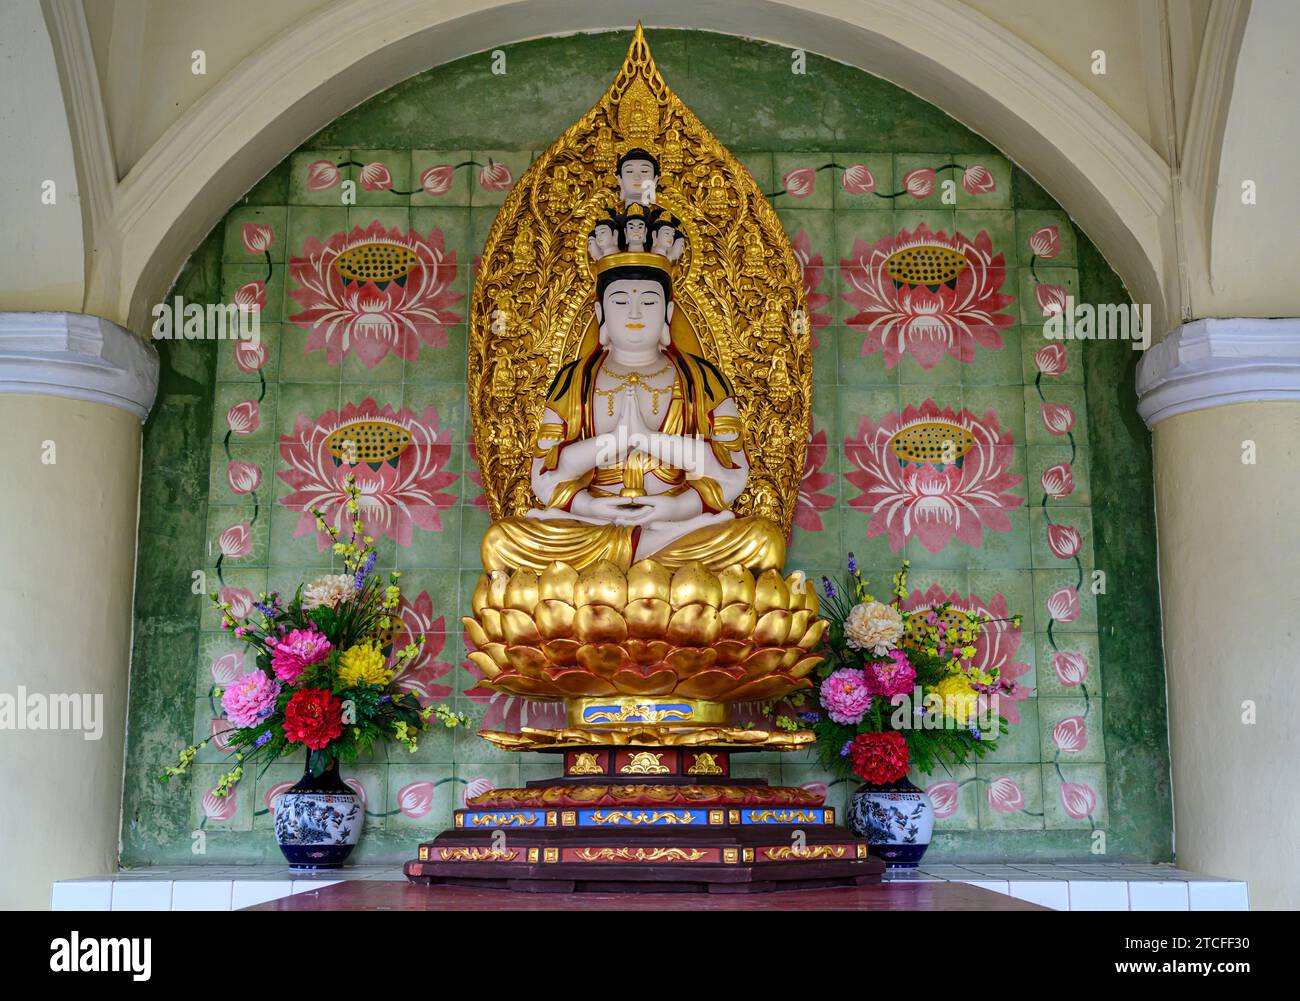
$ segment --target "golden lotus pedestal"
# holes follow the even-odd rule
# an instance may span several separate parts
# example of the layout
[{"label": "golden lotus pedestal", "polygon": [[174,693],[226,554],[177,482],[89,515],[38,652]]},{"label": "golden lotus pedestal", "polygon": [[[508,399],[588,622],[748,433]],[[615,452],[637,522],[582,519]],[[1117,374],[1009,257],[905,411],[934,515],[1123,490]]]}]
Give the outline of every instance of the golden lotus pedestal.
[{"label": "golden lotus pedestal", "polygon": [[867,845],[840,826],[821,795],[803,788],[767,786],[766,780],[732,775],[733,756],[749,751],[797,751],[814,743],[812,732],[771,729],[738,721],[733,705],[771,700],[811,685],[806,676],[821,659],[814,651],[827,623],[818,617],[817,595],[797,573],[785,578],[772,569],[756,577],[739,565],[715,574],[695,562],[671,570],[648,558],[624,571],[604,560],[579,570],[557,561],[544,571],[484,574],[473,593],[473,616],[463,618],[485,689],[566,703],[565,727],[479,734],[503,750],[563,754],[563,778],[530,781],[523,789],[490,789],[455,811],[453,828],[424,844],[403,870],[411,881],[561,892],[592,890],[743,892],[878,882],[884,864],[868,856]]},{"label": "golden lotus pedestal", "polygon": [[[796,750],[812,742],[812,733],[764,730],[727,724],[725,705],[670,699],[585,699],[569,702],[569,720],[580,724],[557,730],[524,729],[520,734],[480,733],[500,748],[563,754],[564,778],[530,782],[523,788],[490,790],[455,811],[454,827],[419,847],[418,857],[405,865],[404,872],[413,882],[475,886],[537,892],[756,892],[879,882],[884,863],[868,857],[867,845],[836,824],[835,813],[817,792],[795,787],[771,787],[762,779],[732,776],[733,756],[751,750]],[[593,717],[607,718],[606,723],[581,723]]]}]

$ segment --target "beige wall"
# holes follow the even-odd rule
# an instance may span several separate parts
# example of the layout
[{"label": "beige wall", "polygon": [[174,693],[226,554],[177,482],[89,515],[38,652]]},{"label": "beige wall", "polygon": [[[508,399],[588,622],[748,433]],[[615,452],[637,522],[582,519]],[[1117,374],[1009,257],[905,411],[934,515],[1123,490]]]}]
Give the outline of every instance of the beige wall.
[{"label": "beige wall", "polygon": [[[104,405],[43,396],[2,394],[0,398],[0,466],[5,472],[0,489],[0,639],[0,694],[14,695],[21,685],[30,693],[98,693],[103,695],[102,739],[86,741],[82,733],[0,729],[0,792],[4,802],[0,836],[0,859],[6,860],[0,883],[0,907],[47,908],[52,880],[114,871],[117,857],[130,642],[141,437],[140,420],[124,410]],[[46,441],[55,443],[55,464],[41,462]]]},{"label": "beige wall", "polygon": [[[1294,863],[1300,851],[1300,789],[1293,764],[1300,758],[1300,653],[1300,587],[1296,562],[1300,549],[1300,403],[1275,402],[1232,405],[1182,414],[1160,422],[1153,429],[1161,587],[1165,628],[1177,858],[1184,868],[1248,880],[1252,908],[1300,908],[1300,883]],[[1245,441],[1255,442],[1257,463],[1242,464]],[[1243,703],[1255,704],[1255,724],[1243,724]]]}]

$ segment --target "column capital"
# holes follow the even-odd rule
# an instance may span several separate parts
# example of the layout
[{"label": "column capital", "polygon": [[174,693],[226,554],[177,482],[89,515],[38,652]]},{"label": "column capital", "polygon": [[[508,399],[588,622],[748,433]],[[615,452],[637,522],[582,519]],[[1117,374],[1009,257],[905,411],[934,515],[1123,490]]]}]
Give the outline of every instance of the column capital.
[{"label": "column capital", "polygon": [[159,362],[156,350],[147,342],[109,320],[86,314],[63,312],[0,312],[0,393],[34,394],[97,402],[127,410],[143,421],[153,404],[158,386]]},{"label": "column capital", "polygon": [[1300,318],[1206,318],[1187,322],[1149,349],[1137,367],[1138,412],[1149,427],[1176,414],[1236,403],[1267,401],[1300,401]]}]

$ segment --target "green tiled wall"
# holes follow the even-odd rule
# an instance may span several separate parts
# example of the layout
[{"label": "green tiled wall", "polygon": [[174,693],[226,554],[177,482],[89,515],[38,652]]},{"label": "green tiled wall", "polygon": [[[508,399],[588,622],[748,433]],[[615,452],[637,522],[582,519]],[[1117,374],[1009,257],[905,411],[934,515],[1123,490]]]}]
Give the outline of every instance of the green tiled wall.
[{"label": "green tiled wall", "polygon": [[[886,583],[903,556],[912,560],[912,586],[993,601],[998,594],[1025,620],[1018,647],[1007,659],[1023,666],[1019,720],[993,755],[953,776],[913,776],[919,783],[956,782],[953,808],[938,824],[932,856],[945,859],[1086,857],[1103,847],[1107,858],[1169,858],[1171,821],[1148,435],[1137,416],[1132,386],[1137,355],[1123,342],[1069,343],[1065,372],[1036,381],[1035,352],[1044,345],[1034,283],[1059,284],[1083,301],[1127,302],[1122,285],[1066,214],[1010,160],[930,105],[867,74],[811,56],[805,76],[792,75],[788,50],[710,33],[648,32],[657,62],[672,87],[743,161],[772,198],[796,247],[807,254],[816,327],[813,461],[788,563],[818,575],[835,572],[850,549],[871,576]],[[507,49],[507,74],[493,76],[486,56],[466,58],[406,81],[338,119],[265,177],[196,250],[173,292],[193,302],[228,301],[246,282],[264,282],[266,360],[259,373],[241,370],[228,343],[159,341],[163,370],[158,404],[147,426],[123,833],[123,863],[276,860],[266,793],[301,774],[301,762],[284,761],[240,784],[233,810],[206,795],[224,766],[215,746],[204,750],[191,781],[162,785],[156,777],[193,733],[207,734],[220,710],[210,692],[232,645],[190,582],[198,570],[216,587],[218,536],[232,525],[252,521],[250,552],[222,561],[220,586],[284,590],[331,565],[309,536],[293,537],[299,514],[286,508],[285,448],[296,422],[372,399],[404,415],[436,412],[439,441],[448,443],[437,529],[413,528],[409,547],[384,538],[382,558],[404,570],[408,595],[428,594],[431,615],[430,690],[480,721],[485,706],[472,698],[459,621],[478,571],[478,543],[488,522],[467,440],[464,325],[474,262],[504,194],[479,184],[476,164],[501,163],[517,178],[534,156],[603,94],[623,58],[628,36],[612,33],[524,43]],[[924,367],[907,354],[893,367],[863,349],[865,333],[845,324],[857,310],[843,299],[855,251],[923,224],[935,233],[987,236],[1005,266],[1002,344]],[[349,354],[339,366],[307,351],[289,261],[307,256],[305,245],[375,223],[445,241],[448,304],[436,343],[409,360],[390,354],[371,369]],[[873,426],[927,401],[988,424],[1010,439],[1004,471],[1011,475],[975,546],[954,538],[934,553],[913,536],[892,547],[888,533],[867,538],[871,514],[855,503],[853,446],[863,417]],[[368,818],[358,861],[399,861],[416,843],[445,826],[471,784],[511,785],[558,772],[554,758],[500,753],[468,731],[432,735],[414,756],[394,746],[347,771],[366,791]],[[907,171],[953,163],[987,167],[996,190],[922,199],[845,193],[841,167],[864,163],[882,194],[900,191]],[[397,192],[418,189],[420,172],[435,164],[462,164],[444,195],[359,190],[355,205],[340,204],[339,187],[311,191],[307,169],[318,161],[386,164]],[[826,781],[810,755],[764,753],[740,758],[737,771],[789,784]],[[1047,519],[1079,528],[1084,540],[1078,563],[1057,559],[1046,545]],[[1046,598],[1083,578],[1079,616],[1052,624]],[[232,492],[225,471],[231,460],[256,464],[263,476],[255,496]],[[1031,261],[1027,237],[1047,224],[1058,228],[1062,251],[1049,261]],[[1039,415],[1042,400],[1069,405],[1078,421],[1068,436],[1052,434]],[[1075,490],[1043,504],[1042,471],[1070,462]],[[227,435],[229,407],[258,399],[260,426],[252,433]],[[779,193],[788,171],[828,165],[805,198]],[[1083,717],[1087,746],[1064,752],[1052,738],[1056,724]],[[1080,653],[1089,665],[1082,686],[1052,669],[1056,651]],[[271,227],[270,256],[248,252],[241,235],[249,223]],[[1093,790],[1084,817],[1061,783]],[[832,783],[829,802],[842,807],[850,787]],[[1105,594],[1091,594],[1092,570],[1105,572]]]}]

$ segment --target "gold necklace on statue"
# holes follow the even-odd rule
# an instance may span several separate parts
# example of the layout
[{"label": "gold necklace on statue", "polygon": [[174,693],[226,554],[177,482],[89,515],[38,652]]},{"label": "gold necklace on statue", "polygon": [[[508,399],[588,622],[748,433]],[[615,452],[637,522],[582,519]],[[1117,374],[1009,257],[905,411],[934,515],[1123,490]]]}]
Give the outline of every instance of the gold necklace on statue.
[{"label": "gold necklace on statue", "polygon": [[659,389],[644,380],[656,378],[669,370],[672,366],[671,360],[656,372],[645,374],[635,372],[627,373],[618,373],[605,366],[602,371],[619,380],[619,384],[611,389],[593,389],[594,395],[607,397],[608,403],[608,415],[612,417],[614,413],[614,398],[622,390],[630,386],[641,386],[652,395],[652,413],[658,415],[660,395],[672,392],[672,385]]}]

